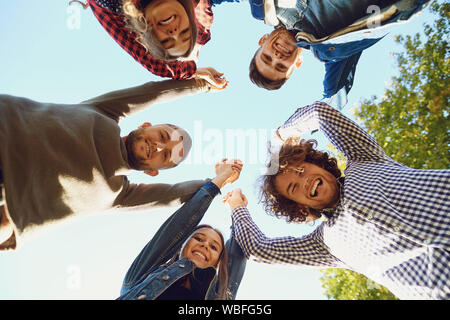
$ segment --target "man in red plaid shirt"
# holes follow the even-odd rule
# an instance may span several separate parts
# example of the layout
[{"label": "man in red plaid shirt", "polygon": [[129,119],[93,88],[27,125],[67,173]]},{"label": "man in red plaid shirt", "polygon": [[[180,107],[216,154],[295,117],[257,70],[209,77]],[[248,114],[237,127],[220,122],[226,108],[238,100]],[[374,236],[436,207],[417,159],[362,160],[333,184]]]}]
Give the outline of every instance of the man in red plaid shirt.
[{"label": "man in red plaid shirt", "polygon": [[[212,5],[226,1],[230,2],[239,0],[155,0],[87,0],[87,4],[82,5],[86,8],[89,6],[100,23],[122,48],[126,51],[137,61],[152,73],[158,76],[171,78],[175,80],[187,80],[195,77],[204,79],[217,88],[224,89],[228,83],[222,74],[211,68],[197,68],[195,61],[198,55],[199,48],[207,43],[211,39],[210,29],[213,20]],[[180,21],[171,21],[180,17],[174,14],[163,20],[151,25],[152,15],[151,8],[160,5],[167,7],[185,6],[190,25],[190,29],[194,35],[190,37],[194,40],[188,51],[188,56],[181,54],[185,59],[179,60],[176,55],[169,55],[161,40],[160,46],[167,58],[157,57],[156,52],[149,53],[148,47],[143,44],[142,38],[147,38],[144,33],[139,39],[139,32],[131,30],[128,16],[124,9],[125,5],[130,6],[147,21],[143,25],[147,34],[155,33],[158,39],[158,28],[169,36],[171,41],[182,36],[182,32],[187,30],[180,28]],[[171,25],[179,26],[171,29]],[[192,4],[192,11],[188,8]],[[181,20],[184,15],[180,14]],[[152,30],[148,31],[149,26]]]}]

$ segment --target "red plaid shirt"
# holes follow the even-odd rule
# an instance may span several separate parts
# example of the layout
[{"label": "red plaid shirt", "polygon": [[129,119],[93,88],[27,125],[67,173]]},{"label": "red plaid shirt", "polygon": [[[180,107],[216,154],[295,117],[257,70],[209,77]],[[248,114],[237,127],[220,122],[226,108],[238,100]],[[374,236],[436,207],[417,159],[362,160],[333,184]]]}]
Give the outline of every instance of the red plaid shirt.
[{"label": "red plaid shirt", "polygon": [[[158,76],[171,78],[177,80],[184,80],[192,78],[196,71],[196,63],[193,61],[167,61],[153,58],[147,53],[145,48],[137,42],[134,34],[125,27],[124,18],[123,14],[117,14],[101,6],[94,0],[87,0],[89,5],[99,22],[124,50],[128,52],[134,59],[146,68],[152,73]],[[195,11],[198,32],[197,35],[197,44],[202,46],[208,42],[211,38],[210,31],[213,19],[213,15],[209,0],[193,0]]]}]

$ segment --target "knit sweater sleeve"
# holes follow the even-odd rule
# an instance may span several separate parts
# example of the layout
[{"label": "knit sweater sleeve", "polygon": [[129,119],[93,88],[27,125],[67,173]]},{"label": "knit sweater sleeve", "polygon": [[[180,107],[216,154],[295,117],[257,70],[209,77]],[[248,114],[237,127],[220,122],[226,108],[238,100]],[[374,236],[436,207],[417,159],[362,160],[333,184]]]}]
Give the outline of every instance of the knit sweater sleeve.
[{"label": "knit sweater sleeve", "polygon": [[208,180],[194,180],[186,181],[174,184],[155,183],[151,184],[138,184],[130,183],[127,178],[123,177],[124,181],[122,190],[115,200],[114,207],[118,208],[127,209],[134,211],[135,209],[144,210],[157,208],[178,206],[190,199]]},{"label": "knit sweater sleeve", "polygon": [[170,80],[148,82],[140,86],[114,91],[85,101],[81,103],[93,106],[114,120],[118,121],[122,118],[132,115],[156,105],[169,102],[187,96],[209,91],[206,81],[202,80],[193,80],[178,81]]}]

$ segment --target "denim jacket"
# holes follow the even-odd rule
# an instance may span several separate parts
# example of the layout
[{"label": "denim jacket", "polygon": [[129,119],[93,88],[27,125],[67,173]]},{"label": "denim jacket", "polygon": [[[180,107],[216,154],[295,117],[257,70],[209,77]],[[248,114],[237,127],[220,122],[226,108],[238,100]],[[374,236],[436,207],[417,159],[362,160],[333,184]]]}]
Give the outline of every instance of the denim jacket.
[{"label": "denim jacket", "polygon": [[[378,12],[370,14],[340,30],[317,40],[312,34],[298,29],[295,25],[303,16],[305,8],[312,3],[308,0],[282,1],[286,3],[292,2],[292,8],[278,8],[279,0],[249,0],[252,15],[255,19],[264,20],[265,15],[274,14],[264,10],[265,1],[272,1],[275,7],[279,25],[296,31],[296,46],[311,50],[316,58],[325,63],[325,77],[323,83],[324,88],[323,97],[329,104],[340,109],[346,104],[348,93],[352,87],[357,64],[362,51],[373,45],[383,38],[394,24],[407,21],[424,7],[429,0],[400,0]],[[341,3],[350,2],[346,5],[351,6],[351,0],[343,0]],[[297,11],[295,15],[291,14],[293,10]]]},{"label": "denim jacket", "polygon": [[[204,269],[197,268],[191,261],[185,258],[180,259],[169,265],[164,265],[175,253],[180,244],[185,242],[199,223],[214,198],[220,191],[214,183],[208,182],[189,200],[170,217],[159,229],[155,235],[136,258],[126,274],[121,290],[120,300],[154,300],[179,279],[193,272],[202,274],[202,278],[212,279],[206,284],[208,288],[204,299],[217,299],[216,288],[219,284],[215,269],[211,267]],[[246,258],[233,236],[225,243],[228,256],[228,272],[227,299],[234,299],[245,270]]]}]

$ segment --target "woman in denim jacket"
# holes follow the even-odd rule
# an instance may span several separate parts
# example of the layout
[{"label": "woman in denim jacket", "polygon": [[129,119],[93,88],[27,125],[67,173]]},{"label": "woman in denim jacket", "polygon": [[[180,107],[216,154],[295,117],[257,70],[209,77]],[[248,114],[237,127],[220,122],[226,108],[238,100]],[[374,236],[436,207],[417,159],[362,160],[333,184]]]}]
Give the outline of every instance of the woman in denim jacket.
[{"label": "woman in denim jacket", "polygon": [[240,160],[229,161],[225,159],[216,165],[216,177],[207,183],[188,201],[169,218],[159,229],[155,235],[136,258],[126,274],[121,291],[121,296],[117,299],[124,300],[136,299],[143,300],[189,300],[212,299],[234,299],[245,269],[246,259],[235,239],[231,237],[225,245],[222,234],[217,230],[207,225],[198,225],[215,196],[220,193],[220,189],[228,183],[234,182],[239,176],[242,166]]}]

